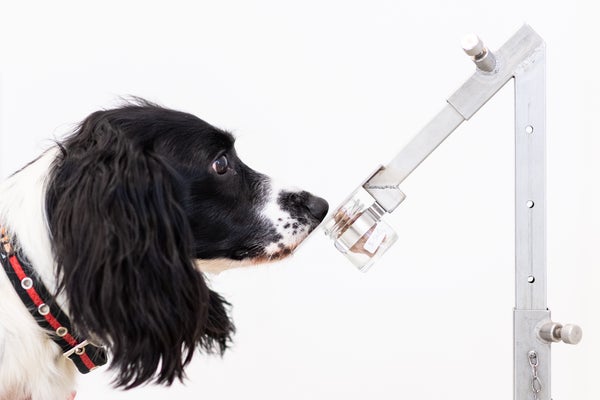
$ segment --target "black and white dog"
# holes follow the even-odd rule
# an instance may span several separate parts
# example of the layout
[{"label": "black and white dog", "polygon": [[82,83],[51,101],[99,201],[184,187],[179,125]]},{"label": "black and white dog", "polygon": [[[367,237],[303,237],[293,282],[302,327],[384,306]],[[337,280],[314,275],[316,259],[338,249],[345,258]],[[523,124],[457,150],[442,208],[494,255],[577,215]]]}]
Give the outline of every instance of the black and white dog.
[{"label": "black and white dog", "polygon": [[[302,190],[278,188],[268,177],[249,168],[236,155],[233,136],[191,115],[138,100],[118,108],[95,112],[86,118],[74,133],[0,184],[0,226],[4,232],[3,264],[15,268],[17,283],[11,282],[11,272],[0,272],[0,400],[66,400],[73,390],[78,367],[71,356],[78,353],[83,361],[87,342],[107,347],[117,387],[130,388],[149,382],[167,385],[184,377],[184,369],[197,348],[204,353],[224,353],[235,329],[228,315],[228,302],[207,287],[203,273],[276,260],[287,256],[323,219],[329,207],[325,201]],[[67,316],[73,332],[56,325]],[[51,299],[34,297],[44,290],[36,286],[44,286]],[[64,311],[63,317],[53,316],[52,308]],[[65,339],[68,352],[56,341]],[[39,321],[53,327],[46,330]],[[33,301],[29,308],[23,298]]]}]

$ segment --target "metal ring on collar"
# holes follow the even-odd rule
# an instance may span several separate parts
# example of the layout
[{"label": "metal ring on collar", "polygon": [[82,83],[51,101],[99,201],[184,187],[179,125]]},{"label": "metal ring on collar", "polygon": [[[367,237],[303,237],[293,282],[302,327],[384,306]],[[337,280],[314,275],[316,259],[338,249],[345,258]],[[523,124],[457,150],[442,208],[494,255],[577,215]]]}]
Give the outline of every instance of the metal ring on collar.
[{"label": "metal ring on collar", "polygon": [[27,290],[33,287],[33,281],[30,277],[26,277],[21,280],[21,285],[23,289]]},{"label": "metal ring on collar", "polygon": [[43,303],[38,306],[37,310],[40,315],[44,316],[50,313],[50,308],[47,304]]},{"label": "metal ring on collar", "polygon": [[61,326],[56,329],[56,333],[59,337],[63,337],[68,333],[68,329],[65,327]]}]

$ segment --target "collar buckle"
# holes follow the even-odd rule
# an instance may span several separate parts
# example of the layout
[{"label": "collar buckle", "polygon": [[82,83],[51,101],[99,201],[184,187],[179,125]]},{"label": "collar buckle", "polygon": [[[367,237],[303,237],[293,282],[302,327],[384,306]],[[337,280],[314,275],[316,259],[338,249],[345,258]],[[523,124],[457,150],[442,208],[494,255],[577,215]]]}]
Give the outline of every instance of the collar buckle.
[{"label": "collar buckle", "polygon": [[85,347],[89,344],[90,344],[87,339],[73,347],[69,350],[63,353],[64,357],[68,358],[74,353],[78,355],[82,355],[85,351]]}]

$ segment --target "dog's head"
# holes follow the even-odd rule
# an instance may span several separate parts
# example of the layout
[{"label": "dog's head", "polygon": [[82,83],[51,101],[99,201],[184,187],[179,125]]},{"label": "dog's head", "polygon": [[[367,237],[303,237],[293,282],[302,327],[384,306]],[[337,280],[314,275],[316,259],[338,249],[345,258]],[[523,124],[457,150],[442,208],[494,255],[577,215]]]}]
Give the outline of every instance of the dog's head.
[{"label": "dog's head", "polygon": [[167,384],[184,377],[184,369],[197,346],[206,352],[224,352],[234,330],[227,312],[228,302],[208,288],[199,266],[224,267],[269,261],[285,257],[320,223],[329,209],[325,201],[304,191],[278,189],[269,178],[244,165],[235,153],[233,136],[191,115],[140,101],[115,109],[95,112],[83,121],[75,133],[60,144],[61,153],[53,165],[47,188],[46,206],[60,284],[69,301],[68,308],[77,329],[108,346],[112,353],[112,367],[117,370],[116,385],[130,388],[149,381]]}]

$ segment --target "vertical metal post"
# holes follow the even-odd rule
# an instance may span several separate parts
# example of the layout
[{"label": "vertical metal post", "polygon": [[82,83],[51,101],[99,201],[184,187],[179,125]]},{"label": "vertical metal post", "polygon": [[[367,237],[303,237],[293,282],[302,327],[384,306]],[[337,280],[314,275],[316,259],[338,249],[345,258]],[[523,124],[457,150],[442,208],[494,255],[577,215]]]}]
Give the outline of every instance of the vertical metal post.
[{"label": "vertical metal post", "polygon": [[526,60],[519,67],[514,73],[515,97],[515,248],[515,290],[516,298],[514,314],[514,400],[550,400],[550,344],[539,339],[538,335],[540,324],[550,320],[550,312],[547,308],[546,281],[546,161],[545,46],[542,45]]}]

